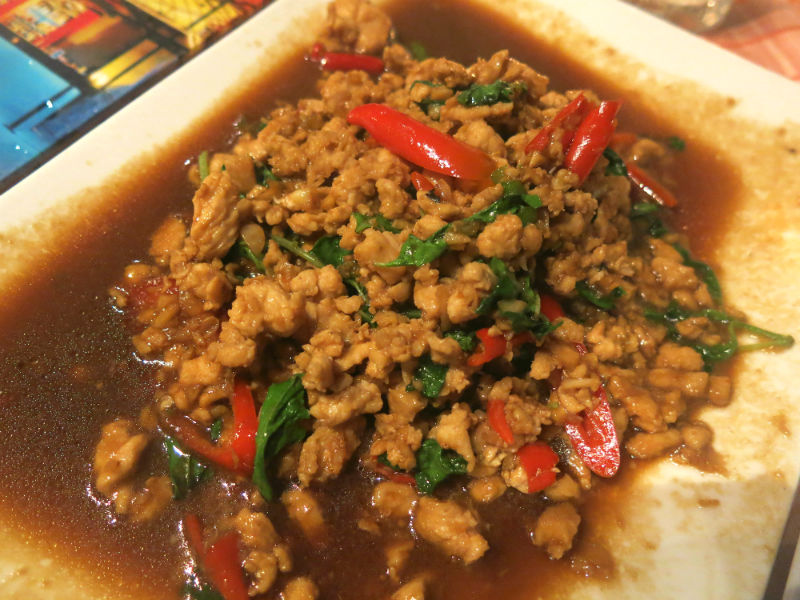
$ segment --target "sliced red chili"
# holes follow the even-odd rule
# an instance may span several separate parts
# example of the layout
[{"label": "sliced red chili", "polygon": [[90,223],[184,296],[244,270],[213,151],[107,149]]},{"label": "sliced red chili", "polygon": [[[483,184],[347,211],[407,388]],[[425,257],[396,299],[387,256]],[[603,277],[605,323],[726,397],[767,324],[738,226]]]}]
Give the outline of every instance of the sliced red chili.
[{"label": "sliced red chili", "polygon": [[411,175],[411,180],[414,187],[417,191],[421,191],[428,192],[433,190],[434,186],[430,179],[418,172],[413,172]]},{"label": "sliced red chili", "polygon": [[376,461],[375,468],[376,473],[392,481],[399,483],[415,486],[416,482],[415,478],[411,474],[399,471],[395,471],[386,465]]},{"label": "sliced red chili", "polygon": [[361,70],[373,74],[378,74],[383,72],[385,67],[383,60],[377,57],[362,54],[333,52],[327,52],[322,44],[315,44],[312,48],[309,57],[313,62],[318,62],[323,69],[331,71],[342,70]]},{"label": "sliced red chili", "polygon": [[565,423],[565,430],[581,460],[595,473],[603,477],[612,477],[618,471],[620,464],[620,450],[618,437],[604,387],[600,386],[594,396],[600,400],[593,409],[585,411],[582,420],[576,423]]},{"label": "sliced red chili", "polygon": [[543,490],[556,481],[556,474],[554,469],[558,461],[558,456],[545,442],[535,442],[527,445],[520,448],[517,453],[518,457],[526,472],[528,477],[528,489],[529,493],[533,493]]},{"label": "sliced red chili", "polygon": [[248,477],[252,471],[252,467],[248,468],[244,465],[232,448],[228,446],[214,445],[200,426],[185,415],[174,413],[163,416],[164,423],[172,435],[176,437],[183,447],[195,454],[225,468]]},{"label": "sliced red chili", "polygon": [[205,558],[205,548],[203,540],[203,530],[199,518],[194,514],[190,513],[185,516],[183,522],[183,529],[184,535],[190,547],[194,550],[200,562]]},{"label": "sliced red chili", "polygon": [[552,296],[548,294],[542,294],[540,297],[540,312],[552,322],[565,317],[565,313],[559,302]]},{"label": "sliced red chili", "polygon": [[495,161],[483,151],[463,143],[448,135],[430,127],[398,111],[381,104],[365,104],[354,108],[348,113],[347,122],[365,128],[377,143],[410,162],[431,171],[459,178],[474,180],[487,180],[495,168]]},{"label": "sliced red chili", "polygon": [[497,433],[506,444],[511,445],[514,443],[514,436],[505,416],[505,401],[496,398],[488,400],[487,411],[488,421],[493,430]]},{"label": "sliced red chili", "polygon": [[504,336],[500,335],[493,336],[489,334],[489,328],[484,328],[477,331],[476,334],[482,345],[478,350],[468,357],[467,362],[468,365],[474,367],[480,366],[490,361],[503,355],[506,350],[506,341]]},{"label": "sliced red chili", "polygon": [[[536,151],[542,152],[546,149],[551,140],[553,134],[558,127],[570,120],[572,116],[582,117],[592,105],[585,97],[583,92],[564,107],[549,123],[545,125],[529,143],[525,148],[525,153],[530,153]],[[569,124],[567,124],[572,126],[565,128],[564,136],[562,136],[562,147],[566,150],[571,142],[574,134],[574,129],[579,123]]]},{"label": "sliced red chili", "polygon": [[212,583],[222,595],[225,600],[249,600],[247,585],[243,573],[239,556],[239,533],[232,531],[222,536],[209,546],[205,554],[204,567]]},{"label": "sliced red chili", "polygon": [[663,206],[670,207],[674,207],[678,205],[678,201],[672,193],[643,170],[635,164],[629,161],[626,165],[629,179],[641,191],[657,203]]},{"label": "sliced red chili", "polygon": [[258,427],[258,419],[251,389],[244,381],[236,381],[234,388],[234,394],[231,401],[234,420],[234,428],[231,446],[233,450],[239,458],[242,468],[252,471],[256,450],[255,438]]},{"label": "sliced red chili", "polygon": [[569,170],[578,175],[580,182],[584,181],[593,168],[602,152],[607,147],[616,127],[615,118],[621,105],[620,101],[603,101],[600,105],[592,110],[578,127],[573,141],[565,157],[564,164]]}]

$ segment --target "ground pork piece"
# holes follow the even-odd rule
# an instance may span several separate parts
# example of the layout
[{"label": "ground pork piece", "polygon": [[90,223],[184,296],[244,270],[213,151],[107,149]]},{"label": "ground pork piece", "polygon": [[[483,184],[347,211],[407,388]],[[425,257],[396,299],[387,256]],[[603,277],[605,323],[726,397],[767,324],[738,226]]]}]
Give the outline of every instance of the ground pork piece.
[{"label": "ground pork piece", "polygon": [[579,513],[571,503],[564,502],[547,507],[537,520],[532,536],[532,540],[535,545],[543,547],[552,558],[559,559],[571,548],[573,539],[578,530],[581,519]]},{"label": "ground pork piece", "polygon": [[552,502],[562,502],[577,499],[580,495],[580,488],[576,481],[569,475],[565,474],[557,479],[554,483],[547,487],[544,491],[545,496]]},{"label": "ground pork piece", "polygon": [[400,385],[389,389],[387,397],[390,413],[400,416],[407,422],[411,422],[419,411],[423,409],[426,404],[420,392],[416,390],[408,390],[405,385]]},{"label": "ground pork piece", "polygon": [[666,431],[655,433],[638,433],[634,435],[626,442],[625,446],[628,452],[635,458],[639,458],[644,459],[659,456],[683,443],[680,431],[671,428]]},{"label": "ground pork piece", "polygon": [[476,310],[483,299],[493,288],[497,280],[487,263],[471,262],[463,266],[457,273],[454,282],[450,288],[450,294],[447,300],[447,313],[449,320],[453,323],[461,323],[471,320],[477,316]]},{"label": "ground pork piece", "polygon": [[390,577],[394,581],[400,581],[400,573],[407,562],[410,555],[414,548],[415,544],[412,538],[408,537],[403,539],[395,540],[387,544],[384,548],[387,564],[387,571]]},{"label": "ground pork piece", "polygon": [[535,97],[541,96],[546,92],[549,79],[545,76],[538,73],[529,66],[510,57],[508,50],[500,50],[487,59],[478,59],[468,70],[475,83],[484,85],[493,83],[500,79],[509,82],[520,81],[526,84],[528,95]]},{"label": "ground pork piece", "polygon": [[280,337],[289,337],[306,323],[305,298],[303,294],[295,292],[288,293],[275,281],[266,277],[249,278],[237,288],[236,297],[228,313],[229,320],[223,322],[219,341],[212,356],[223,365],[232,367],[249,365],[254,358],[256,349],[255,337],[264,332]]},{"label": "ground pork piece", "polygon": [[726,376],[715,376],[713,375],[709,377],[708,394],[709,402],[717,406],[727,406],[731,400],[731,379]]},{"label": "ground pork piece", "polygon": [[515,215],[499,215],[494,222],[487,225],[477,238],[477,246],[480,253],[486,257],[496,257],[504,259],[512,258],[520,252],[522,229],[522,221]]},{"label": "ground pork piece", "polygon": [[662,389],[679,391],[687,397],[695,398],[699,398],[704,396],[708,387],[709,375],[706,371],[694,371],[690,372],[666,368],[656,368],[649,371],[648,376],[648,383],[653,386]]},{"label": "ground pork piece", "polygon": [[215,153],[209,162],[209,173],[218,173],[225,172],[229,175],[234,186],[238,192],[246,193],[256,185],[255,171],[253,163],[249,157],[241,154],[221,153]]},{"label": "ground pork piece", "polygon": [[390,519],[401,522],[408,522],[419,498],[417,492],[411,485],[390,481],[384,481],[374,485],[371,502],[382,519]]},{"label": "ground pork piece", "polygon": [[189,293],[203,301],[203,310],[210,311],[216,311],[230,300],[233,288],[223,271],[210,263],[194,263],[187,266],[187,271],[178,281],[178,286],[181,291]]},{"label": "ground pork piece", "polygon": [[655,360],[656,367],[676,369],[686,371],[699,371],[703,368],[704,363],[701,355],[691,347],[680,345],[668,342],[661,345]]},{"label": "ground pork piece", "polygon": [[197,358],[185,361],[181,364],[179,378],[179,382],[183,385],[212,385],[223,379],[223,369],[220,364],[212,361],[206,356],[202,356]]},{"label": "ground pork piece", "polygon": [[477,530],[478,519],[469,510],[452,501],[440,501],[424,495],[419,501],[414,520],[415,529],[422,538],[432,543],[449,555],[459,557],[467,564],[471,563],[480,558],[488,549],[488,542]]},{"label": "ground pork piece", "polygon": [[453,450],[466,459],[468,472],[472,472],[475,467],[476,461],[470,438],[469,431],[474,421],[473,415],[467,404],[457,403],[452,406],[450,412],[441,415],[436,425],[429,431],[429,437],[436,440],[442,448]]},{"label": "ground pork piece", "polygon": [[197,260],[204,261],[224,256],[238,237],[240,217],[238,192],[226,171],[208,175],[197,190],[193,198],[194,211],[189,240],[193,244],[194,254]]},{"label": "ground pork piece", "polygon": [[186,226],[182,219],[174,216],[166,219],[152,236],[149,253],[154,259],[156,263],[162,266],[168,264],[170,255],[174,252],[178,251],[183,245],[186,234]]},{"label": "ground pork piece", "polygon": [[634,425],[648,432],[664,431],[665,425],[661,408],[647,390],[635,385],[621,373],[610,377],[606,381],[606,390],[624,406],[628,414],[633,417]]},{"label": "ground pork piece", "polygon": [[390,598],[390,600],[425,600],[425,581],[423,577],[418,577],[407,583],[394,592]]},{"label": "ground pork piece", "polygon": [[443,58],[430,58],[417,63],[415,66],[406,76],[405,87],[408,88],[412,86],[415,81],[429,81],[435,84],[441,84],[451,89],[468,86],[470,82],[470,78],[465,67],[457,62]]},{"label": "ground pork piece", "polygon": [[693,422],[687,424],[680,428],[680,432],[685,446],[694,451],[698,452],[703,450],[710,445],[713,438],[713,433],[709,426],[701,422]]},{"label": "ground pork piece", "polygon": [[242,541],[248,552],[244,562],[244,568],[251,576],[250,595],[265,593],[272,587],[279,572],[288,572],[292,566],[291,557],[288,547],[282,543],[269,518],[264,513],[252,511],[244,508],[234,517],[234,523],[241,536]]},{"label": "ground pork piece", "polygon": [[365,380],[356,380],[354,383],[340,392],[332,394],[323,394],[313,391],[309,391],[308,396],[311,415],[321,423],[332,427],[343,423],[359,415],[378,412],[383,407],[383,401],[380,390],[376,384]]},{"label": "ground pork piece", "polygon": [[480,478],[471,478],[468,485],[470,495],[476,502],[486,503],[494,501],[505,493],[507,487],[501,476],[496,475]]},{"label": "ground pork piece", "polygon": [[166,507],[172,499],[173,491],[171,480],[166,476],[153,476],[146,480],[142,489],[133,492],[129,500],[123,504],[122,494],[114,498],[115,509],[118,514],[127,514],[132,521],[137,522],[149,521],[159,515]]},{"label": "ground pork piece", "polygon": [[280,596],[281,600],[316,600],[319,596],[319,592],[317,587],[311,579],[307,577],[298,577],[288,582]]},{"label": "ground pork piece", "polygon": [[369,268],[377,272],[390,285],[398,283],[406,274],[406,268],[388,267],[376,267],[374,263],[381,263],[390,262],[397,258],[405,238],[402,234],[396,234],[389,232],[382,232],[371,228],[364,231],[364,240],[355,247],[354,256],[359,265]]},{"label": "ground pork piece", "polygon": [[[481,149],[495,157],[505,158],[506,152],[505,144],[501,136],[488,124],[482,120],[474,120],[466,123],[455,133],[454,137],[467,144]],[[421,87],[430,87],[428,86],[418,86]]]},{"label": "ground pork piece", "polygon": [[97,490],[107,497],[111,497],[118,485],[133,473],[144,450],[148,443],[148,437],[143,433],[134,433],[135,426],[132,421],[125,419],[119,419],[103,426],[101,433],[101,438],[96,448],[94,458],[94,472]]},{"label": "ground pork piece", "polygon": [[410,423],[403,415],[393,414],[376,414],[375,419],[375,435],[369,452],[374,456],[379,456],[385,453],[388,461],[403,470],[409,471],[416,466],[416,458],[415,454],[421,444],[423,436],[422,431]]},{"label": "ground pork piece", "polygon": [[331,427],[323,425],[317,428],[307,440],[303,443],[298,464],[298,477],[302,486],[307,486],[313,481],[324,482],[338,475],[360,443],[359,434],[364,424],[362,420],[356,419],[348,423],[335,427]]},{"label": "ground pork piece", "polygon": [[297,523],[307,537],[313,541],[319,541],[325,536],[327,529],[321,508],[311,490],[299,488],[290,488],[281,495],[281,501],[284,505],[290,518]]},{"label": "ground pork piece", "polygon": [[325,31],[321,41],[332,50],[347,50],[365,54],[374,54],[385,46],[389,37],[392,25],[390,18],[382,11],[367,1],[361,0],[337,0],[328,6],[328,11]]}]

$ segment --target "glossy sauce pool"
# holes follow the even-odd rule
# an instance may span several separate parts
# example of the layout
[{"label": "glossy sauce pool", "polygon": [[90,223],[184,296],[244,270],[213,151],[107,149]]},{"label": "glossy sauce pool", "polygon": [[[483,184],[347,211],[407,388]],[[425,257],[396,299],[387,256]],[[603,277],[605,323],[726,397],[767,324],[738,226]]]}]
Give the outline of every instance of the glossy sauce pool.
[{"label": "glossy sauce pool", "polygon": [[[317,70],[298,54],[284,66],[265,76],[261,85],[223,105],[193,137],[164,151],[159,172],[136,173],[129,184],[109,186],[102,193],[126,200],[115,214],[87,218],[81,230],[58,242],[65,250],[56,259],[39,267],[0,300],[0,370],[3,374],[0,390],[0,510],[30,536],[54,541],[93,569],[117,574],[141,594],[177,598],[183,578],[182,565],[186,557],[179,545],[177,521],[188,510],[207,510],[194,498],[175,504],[155,522],[137,526],[113,519],[91,490],[90,465],[101,425],[120,415],[134,417],[152,397],[151,368],[134,360],[125,323],[112,308],[107,292],[129,262],[145,256],[150,234],[168,213],[187,210],[193,191],[186,178],[186,160],[205,149],[223,149],[231,140],[238,117],[264,115],[276,102],[313,94]],[[527,537],[529,509],[536,501],[515,493],[480,509],[492,550],[468,569],[424,545],[403,573],[430,573],[430,597],[437,599],[519,598],[534,589],[544,595],[581,577],[614,577],[613,560],[596,540],[596,533],[617,525],[616,507],[645,465],[628,465],[613,483],[601,482],[584,501],[582,527],[572,561],[551,562]],[[550,77],[552,89],[591,88],[607,99],[621,96],[613,83],[587,71],[497,15],[455,0],[404,0],[391,10],[401,41],[420,41],[432,56],[444,56],[468,63],[502,48]],[[331,541],[323,548],[295,543],[296,574],[309,573],[322,590],[321,598],[370,598],[387,596],[394,587],[386,576],[381,541],[354,526],[369,490],[356,471],[320,491],[332,525]],[[713,263],[713,249],[726,229],[721,215],[730,213],[740,190],[736,174],[718,162],[707,148],[692,144],[676,156],[675,173],[681,173],[675,192],[681,203],[670,223],[690,236],[695,253]],[[679,126],[647,112],[628,96],[621,117],[621,128],[661,136],[684,136]],[[272,517],[279,531],[290,531],[292,526],[279,510]]]}]

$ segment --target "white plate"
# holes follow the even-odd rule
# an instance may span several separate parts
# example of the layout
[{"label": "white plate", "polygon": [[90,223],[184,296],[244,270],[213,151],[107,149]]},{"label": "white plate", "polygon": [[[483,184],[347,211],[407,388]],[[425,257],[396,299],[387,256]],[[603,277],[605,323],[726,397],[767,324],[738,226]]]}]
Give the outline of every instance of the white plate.
[{"label": "white plate", "polygon": [[[608,77],[653,110],[667,114],[713,148],[741,174],[745,195],[716,256],[727,297],[759,323],[800,338],[800,158],[788,148],[800,149],[800,87],[625,4],[611,0],[479,0],[507,14]],[[620,529],[608,534],[619,572],[611,582],[592,582],[564,592],[564,597],[596,598],[756,598],[761,595],[800,469],[800,437],[780,434],[776,418],[792,432],[800,431],[800,387],[794,383],[800,359],[800,348],[779,354],[750,355],[737,375],[735,401],[729,409],[710,411],[704,418],[715,427],[715,444],[730,469],[726,478],[665,462],[649,472],[635,496],[619,506]],[[310,43],[327,0],[280,0],[116,114],[0,197],[0,247],[6,259],[0,267],[0,281],[5,281],[23,264],[43,258],[47,244],[20,244],[48,231],[43,222],[77,223],[84,211],[107,210],[100,198],[85,191],[122,169],[150,161],[162,142],[185,131],[225,97],[298,46]],[[0,579],[22,590],[31,583],[14,571],[13,542],[0,557]],[[20,549],[17,562],[28,560]],[[80,577],[80,567],[71,576]]]}]

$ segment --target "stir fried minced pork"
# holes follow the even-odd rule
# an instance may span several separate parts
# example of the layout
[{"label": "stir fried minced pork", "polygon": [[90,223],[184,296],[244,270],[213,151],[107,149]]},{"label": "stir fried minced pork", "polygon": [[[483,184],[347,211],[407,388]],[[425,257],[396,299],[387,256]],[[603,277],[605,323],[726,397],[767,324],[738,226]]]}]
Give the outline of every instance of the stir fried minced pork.
[{"label": "stir fried minced pork", "polygon": [[[384,550],[397,598],[423,598],[426,579],[402,570],[420,539],[468,565],[491,551],[475,506],[512,494],[536,494],[543,502],[529,538],[556,560],[569,552],[580,526],[582,497],[598,477],[613,477],[621,460],[673,453],[688,459],[703,453],[712,441],[712,430],[686,413],[689,403],[728,404],[731,380],[711,370],[731,344],[731,321],[714,317],[723,311],[714,272],[684,251],[685,241],[659,224],[659,206],[632,188],[633,175],[669,159],[669,149],[658,140],[614,135],[616,107],[587,90],[548,91],[548,78],[500,51],[467,67],[443,58],[415,59],[396,39],[388,16],[362,0],[338,0],[329,9],[327,27],[311,57],[322,65],[318,96],[281,106],[242,133],[229,150],[202,157],[189,173],[196,185],[191,219],[176,214],[154,233],[148,261],[131,264],[111,296],[134,322],[133,346],[141,358],[157,362],[157,394],[137,421],[122,418],[104,426],[95,459],[96,486],[119,514],[145,521],[190,493],[212,465],[221,478],[238,481],[248,489],[216,523],[187,517],[182,532],[205,570],[208,585],[222,586],[224,598],[238,598],[222,583],[212,559],[233,539],[237,568],[250,596],[281,591],[284,598],[316,598],[317,587],[294,562],[287,531],[277,531],[269,516],[279,502],[310,543],[327,543],[329,524],[314,491],[355,467],[374,487],[359,528],[396,532]],[[168,452],[170,473],[141,473],[145,448],[162,443]],[[445,169],[413,154],[425,136],[440,140]],[[397,129],[405,116],[422,125],[409,134]],[[581,143],[597,146],[589,159],[574,148]],[[586,134],[590,118],[605,132]]]}]

